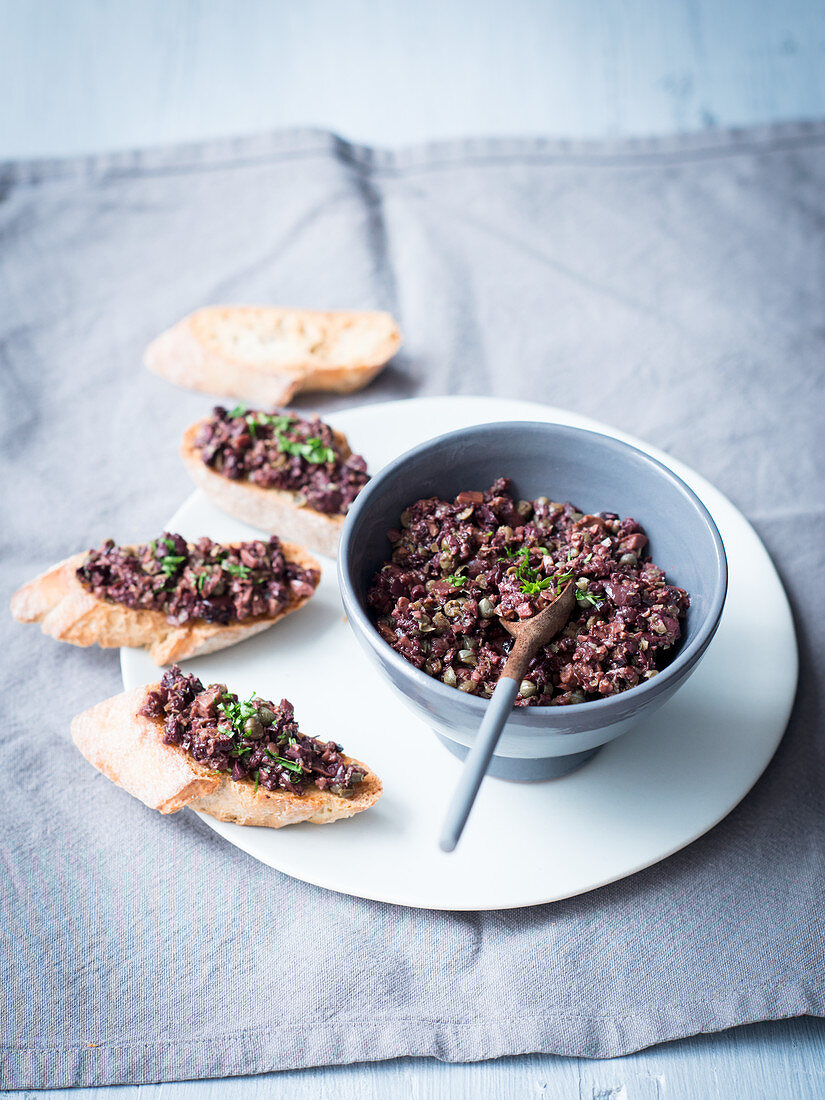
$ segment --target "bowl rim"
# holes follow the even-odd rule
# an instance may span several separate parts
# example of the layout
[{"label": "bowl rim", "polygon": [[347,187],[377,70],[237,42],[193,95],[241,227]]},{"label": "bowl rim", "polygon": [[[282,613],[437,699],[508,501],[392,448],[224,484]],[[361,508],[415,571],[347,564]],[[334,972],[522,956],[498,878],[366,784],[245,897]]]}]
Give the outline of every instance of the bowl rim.
[{"label": "bowl rim", "polygon": [[359,521],[367,512],[371,499],[384,481],[396,474],[409,462],[436,447],[480,434],[529,428],[537,428],[558,435],[586,439],[613,452],[629,453],[673,485],[692,505],[710,534],[715,554],[716,576],[708,611],[696,634],[656,676],[623,692],[600,699],[557,707],[551,705],[515,708],[510,719],[540,726],[539,718],[553,719],[548,724],[580,725],[587,716],[603,716],[603,724],[622,718],[613,711],[636,711],[668,690],[699,661],[717,629],[726,598],[728,582],[727,558],[722,538],[711,513],[693,489],[677,474],[662,462],[638,447],[605,433],[550,421],[519,420],[474,424],[445,433],[416,445],[389,462],[373,475],[357,496],[345,519],[338,548],[337,567],[338,582],[347,615],[352,625],[355,618],[369,645],[404,676],[411,676],[421,689],[431,692],[447,706],[460,706],[480,721],[489,699],[458,691],[415,667],[383,639],[356,595],[349,568],[349,559]]}]

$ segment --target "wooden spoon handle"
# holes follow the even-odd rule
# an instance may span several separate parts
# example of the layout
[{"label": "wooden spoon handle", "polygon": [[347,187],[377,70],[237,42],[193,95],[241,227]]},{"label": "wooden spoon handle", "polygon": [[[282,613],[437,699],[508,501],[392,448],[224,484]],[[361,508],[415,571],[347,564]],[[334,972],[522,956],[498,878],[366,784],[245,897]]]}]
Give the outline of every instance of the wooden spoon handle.
[{"label": "wooden spoon handle", "polygon": [[503,669],[501,676],[510,678],[520,684],[536,651],[539,647],[529,635],[520,635],[515,639]]},{"label": "wooden spoon handle", "polygon": [[521,681],[503,675],[499,680],[490,699],[479,731],[465,760],[463,771],[447,811],[439,842],[441,849],[447,853],[454,850],[462,833],[501,733],[510,715]]}]

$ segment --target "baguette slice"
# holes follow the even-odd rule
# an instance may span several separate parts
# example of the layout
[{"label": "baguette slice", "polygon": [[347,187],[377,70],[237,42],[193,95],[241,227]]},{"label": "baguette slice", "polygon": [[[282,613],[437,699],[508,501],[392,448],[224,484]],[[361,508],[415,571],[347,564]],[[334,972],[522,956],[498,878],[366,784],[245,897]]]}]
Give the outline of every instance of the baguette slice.
[{"label": "baguette slice", "polygon": [[[181,457],[192,479],[221,510],[257,528],[298,542],[323,555],[334,558],[344,521],[344,516],[321,513],[307,506],[296,503],[297,494],[291,491],[274,488],[264,488],[245,479],[234,480],[223,476],[204,463],[194,442],[204,420],[190,426],[184,434],[181,447]],[[343,457],[348,457],[351,452],[344,434],[334,431],[335,441]]]},{"label": "baguette slice", "polygon": [[301,795],[255,787],[250,779],[234,781],[226,773],[214,771],[198,763],[182,747],[164,744],[162,719],[144,717],[138,713],[149,691],[158,689],[157,683],[118,694],[75,717],[71,725],[72,738],[83,756],[106,777],[151,808],[166,814],[176,812],[186,806],[211,815],[222,821],[276,828],[303,821],[326,824],[351,816],[373,805],[381,795],[382,785],[378,777],[360,762],[347,758],[346,762],[362,768],[367,773],[350,799],[311,786]]},{"label": "baguette slice", "polygon": [[[301,608],[311,596],[297,598],[274,616],[258,616],[225,625],[196,620],[176,626],[169,623],[164,612],[150,609],[136,609],[94,596],[77,580],[76,571],[86,557],[86,552],[81,552],[59,563],[18,590],[11,599],[12,616],[20,622],[39,622],[45,634],[81,647],[97,644],[103,648],[121,647],[145,647],[157,665],[164,665],[229,647],[267,629],[286,615]],[[300,546],[282,542],[284,555],[304,568],[320,570],[319,563]]]},{"label": "baguette slice", "polygon": [[400,347],[401,335],[395,320],[386,312],[326,312],[275,307],[215,306],[196,310],[155,339],[146,350],[144,360],[148,369],[166,380],[186,388],[242,399],[252,404],[277,405],[287,404],[298,392],[323,390],[344,393],[361,389],[371,381]]}]

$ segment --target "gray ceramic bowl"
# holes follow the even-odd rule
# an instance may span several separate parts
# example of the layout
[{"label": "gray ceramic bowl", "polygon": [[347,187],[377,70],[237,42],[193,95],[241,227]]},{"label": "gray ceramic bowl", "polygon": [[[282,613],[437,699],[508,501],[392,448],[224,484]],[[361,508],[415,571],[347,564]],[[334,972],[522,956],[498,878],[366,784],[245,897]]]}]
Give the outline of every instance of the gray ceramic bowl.
[{"label": "gray ceramic bowl", "polygon": [[407,704],[457,756],[465,756],[481,723],[487,701],[451,688],[414,667],[381,638],[370,617],[365,599],[372,577],[392,551],[386,532],[398,527],[400,512],[414,500],[435,495],[449,499],[462,490],[485,490],[499,476],[511,477],[517,498],[569,500],[586,512],[610,511],[639,520],[648,535],[653,560],[665,570],[669,581],[686,589],[692,599],[681,641],[672,662],[653,679],[616,696],[571,706],[515,708],[500,741],[488,774],[515,780],[537,780],[566,774],[669,699],[696,667],[716,631],[725,599],[727,580],[726,556],[718,531],[706,508],[684,482],[660,463],[631,446],[600,434],[551,423],[511,422],[475,426],[444,435],[412,449],[379,472],[360,493],[346,520],[338,554],[339,582],[348,619],[360,644]]}]

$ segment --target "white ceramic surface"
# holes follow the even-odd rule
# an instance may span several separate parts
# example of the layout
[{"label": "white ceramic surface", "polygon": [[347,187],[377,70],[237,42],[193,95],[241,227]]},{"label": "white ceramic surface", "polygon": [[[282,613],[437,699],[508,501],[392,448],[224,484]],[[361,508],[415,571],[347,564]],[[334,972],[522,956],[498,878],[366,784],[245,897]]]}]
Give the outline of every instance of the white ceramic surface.
[{"label": "white ceramic surface", "polygon": [[[438,850],[437,834],[461,765],[383,684],[362,653],[345,623],[332,562],[323,561],[324,577],[315,599],[300,613],[241,646],[185,664],[207,682],[221,680],[242,695],[254,690],[274,699],[290,697],[304,732],[341,741],[349,753],[369,762],[384,781],[385,795],[374,809],[330,828],[305,824],[281,830],[246,828],[201,818],[228,841],[280,871],[326,888],[399,904],[445,910],[499,909],[542,903],[585,892],[658,862],[711,829],[741,800],[765,768],[783,735],[795,693],[798,665],[796,641],[788,602],[769,556],[747,521],[721,493],[687,467],[637,440],[560,409],[517,401],[445,396],[365,406],[329,417],[365,456],[372,471],[422,440],[473,423],[530,419],[556,421],[611,434],[636,445],[667,464],[699,494],[719,526],[729,560],[730,586],[720,628],[698,670],[670,702],[571,776],[538,784],[514,784],[487,778],[457,852],[448,855]],[[253,537],[253,530],[218,511],[197,491],[166,525],[190,538],[204,534],[220,539]],[[122,650],[122,673],[126,688],[158,679],[158,669],[142,650]],[[413,772],[409,763],[411,752],[419,762]]]}]

